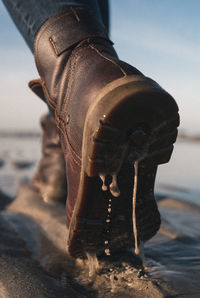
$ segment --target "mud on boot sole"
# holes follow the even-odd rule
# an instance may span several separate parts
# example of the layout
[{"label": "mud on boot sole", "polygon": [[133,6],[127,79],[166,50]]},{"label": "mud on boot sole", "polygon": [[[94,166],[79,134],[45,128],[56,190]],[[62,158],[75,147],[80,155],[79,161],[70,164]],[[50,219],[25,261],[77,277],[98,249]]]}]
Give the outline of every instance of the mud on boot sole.
[{"label": "mud on boot sole", "polygon": [[88,111],[85,123],[83,136],[81,177],[78,194],[69,229],[68,248],[69,252],[72,256],[85,258],[87,253],[100,255],[104,253],[108,255],[113,252],[121,249],[134,247],[135,243],[133,229],[133,192],[134,162],[138,160],[138,178],[136,210],[137,238],[139,242],[148,240],[156,233],[160,225],[160,217],[154,197],[154,187],[157,165],[169,162],[173,149],[173,144],[176,140],[179,122],[178,109],[177,105],[173,98],[151,79],[138,76],[128,76],[110,83],[104,88]]}]

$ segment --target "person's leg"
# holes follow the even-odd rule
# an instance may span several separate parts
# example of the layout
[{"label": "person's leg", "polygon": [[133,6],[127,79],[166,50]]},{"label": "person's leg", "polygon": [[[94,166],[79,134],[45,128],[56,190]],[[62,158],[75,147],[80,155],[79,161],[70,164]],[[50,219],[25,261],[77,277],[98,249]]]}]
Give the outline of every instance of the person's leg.
[{"label": "person's leg", "polygon": [[[12,18],[12,19],[24,38],[32,52],[34,47],[34,39],[37,32],[40,28],[49,18],[58,13],[65,10],[70,7],[82,7],[91,10],[94,15],[99,19],[102,20],[101,16],[101,12],[98,4],[98,0],[57,0],[55,1],[49,0],[2,0]],[[103,13],[103,17],[106,22],[106,25],[108,25],[108,16],[106,10],[106,1],[102,1],[101,8]]]},{"label": "person's leg", "polygon": [[110,33],[110,17],[109,2],[108,0],[98,0],[99,6],[100,9],[103,22],[107,30],[108,34]]}]

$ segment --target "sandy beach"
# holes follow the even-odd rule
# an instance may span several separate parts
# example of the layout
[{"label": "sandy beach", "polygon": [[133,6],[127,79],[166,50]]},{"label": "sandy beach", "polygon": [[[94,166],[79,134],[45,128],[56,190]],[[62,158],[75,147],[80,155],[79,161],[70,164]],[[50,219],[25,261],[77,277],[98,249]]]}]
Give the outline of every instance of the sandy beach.
[{"label": "sandy beach", "polygon": [[[162,225],[158,234],[151,240],[144,244],[145,268],[142,268],[141,260],[134,256],[132,252],[121,252],[108,258],[103,257],[99,259],[99,266],[96,273],[92,274],[94,262],[82,261],[75,261],[66,255],[66,240],[65,211],[64,205],[48,205],[44,203],[39,195],[29,182],[36,168],[40,155],[40,139],[37,135],[33,137],[10,137],[1,136],[0,161],[0,240],[0,297],[200,297],[200,207],[198,181],[198,154],[200,147],[200,143],[194,143],[182,141],[177,144],[172,162],[173,166],[169,165],[161,166],[156,186],[156,196],[162,218]],[[185,151],[190,152],[190,168],[183,156]]]}]

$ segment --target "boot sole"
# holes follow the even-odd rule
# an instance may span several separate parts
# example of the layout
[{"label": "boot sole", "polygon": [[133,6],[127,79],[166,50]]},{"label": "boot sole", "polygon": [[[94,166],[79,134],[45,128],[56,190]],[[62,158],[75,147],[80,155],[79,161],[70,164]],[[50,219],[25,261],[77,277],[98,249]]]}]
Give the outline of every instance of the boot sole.
[{"label": "boot sole", "polygon": [[[83,135],[81,176],[77,198],[69,228],[68,243],[68,249],[70,254],[75,257],[85,258],[87,254],[107,255],[121,249],[134,247],[132,216],[133,205],[132,200],[134,168],[133,163],[139,159],[139,183],[137,193],[136,217],[139,241],[145,241],[151,238],[157,231],[160,225],[160,218],[153,192],[155,177],[158,164],[168,163],[173,150],[173,144],[176,140],[179,122],[178,107],[173,98],[151,79],[138,76],[128,76],[110,83],[102,90],[89,110],[86,118]],[[114,181],[108,190],[113,176],[118,178],[120,196]]]}]

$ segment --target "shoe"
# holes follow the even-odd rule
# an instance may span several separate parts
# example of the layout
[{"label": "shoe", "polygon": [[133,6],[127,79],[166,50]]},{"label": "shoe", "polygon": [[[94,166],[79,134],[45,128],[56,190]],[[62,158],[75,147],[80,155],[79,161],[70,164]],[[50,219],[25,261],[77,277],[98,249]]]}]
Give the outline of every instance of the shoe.
[{"label": "shoe", "polygon": [[60,142],[60,138],[57,132],[57,128],[53,116],[49,114],[42,116],[40,121],[43,132],[42,139],[42,156],[36,173],[31,183],[37,188],[41,195],[44,201],[49,203],[60,202],[65,202],[67,197],[67,190],[65,162],[63,153],[61,147]]},{"label": "shoe", "polygon": [[135,248],[138,254],[138,244],[151,238],[158,231],[160,224],[160,216],[154,196],[154,183],[158,164],[167,163],[170,158],[177,135],[177,127],[179,123],[178,108],[174,99],[152,79],[146,77],[137,69],[119,59],[110,41],[102,24],[89,12],[81,8],[71,8],[51,18],[40,28],[35,40],[35,60],[41,79],[30,82],[30,88],[46,102],[54,114],[61,139],[61,143],[66,162],[68,190],[67,207],[68,251],[75,258],[79,257],[84,258],[89,254],[108,255],[123,249]]}]

